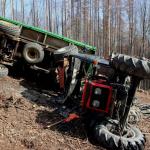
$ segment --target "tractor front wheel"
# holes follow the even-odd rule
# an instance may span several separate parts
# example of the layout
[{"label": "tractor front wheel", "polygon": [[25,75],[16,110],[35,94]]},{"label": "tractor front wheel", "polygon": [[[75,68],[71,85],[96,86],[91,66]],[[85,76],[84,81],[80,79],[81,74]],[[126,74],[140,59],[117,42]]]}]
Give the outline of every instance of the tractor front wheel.
[{"label": "tractor front wheel", "polygon": [[145,141],[145,137],[144,136],[139,129],[136,128],[132,126],[130,126],[126,129],[122,135],[119,134],[117,130],[116,132],[116,122],[106,122],[108,121],[104,122],[95,126],[94,129],[94,135],[96,139],[96,140],[99,144],[105,148],[113,150],[144,150]]}]

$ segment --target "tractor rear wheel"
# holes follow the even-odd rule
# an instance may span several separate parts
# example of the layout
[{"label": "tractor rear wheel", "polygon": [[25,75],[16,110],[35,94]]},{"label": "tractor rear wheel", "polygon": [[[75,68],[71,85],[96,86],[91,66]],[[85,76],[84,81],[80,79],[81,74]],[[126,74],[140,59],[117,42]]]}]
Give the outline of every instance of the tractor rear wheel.
[{"label": "tractor rear wheel", "polygon": [[132,126],[128,127],[125,131],[122,136],[118,134],[118,132],[116,130],[116,125],[115,127],[116,122],[106,122],[108,121],[104,122],[95,126],[94,131],[94,135],[96,139],[97,142],[105,148],[113,150],[144,150],[145,141],[146,141],[144,136],[139,129],[136,128]]},{"label": "tractor rear wheel", "polygon": [[112,56],[111,64],[114,68],[127,74],[133,76],[131,75],[144,79],[150,79],[150,60],[146,59],[141,59],[137,58],[122,54],[117,54]]}]

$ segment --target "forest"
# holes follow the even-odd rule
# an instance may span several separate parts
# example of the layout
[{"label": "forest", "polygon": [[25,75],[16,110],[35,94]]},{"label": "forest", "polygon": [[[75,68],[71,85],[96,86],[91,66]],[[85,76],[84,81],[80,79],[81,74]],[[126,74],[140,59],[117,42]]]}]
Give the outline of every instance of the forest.
[{"label": "forest", "polygon": [[143,57],[150,57],[150,1],[148,0],[42,0],[44,1],[38,0],[0,0],[0,15],[14,20],[20,21],[24,23],[39,27],[44,29],[58,34],[63,35],[76,40],[93,45],[97,47],[97,54],[107,56],[113,51]]},{"label": "forest", "polygon": [[[96,54],[101,56],[108,57],[112,52],[116,52],[121,53],[142,57],[150,58],[150,0],[0,0],[0,16],[8,18],[22,22],[26,24],[36,26],[41,28],[76,40],[88,44],[98,47],[97,48]],[[149,83],[145,82],[146,87],[150,85]]]}]

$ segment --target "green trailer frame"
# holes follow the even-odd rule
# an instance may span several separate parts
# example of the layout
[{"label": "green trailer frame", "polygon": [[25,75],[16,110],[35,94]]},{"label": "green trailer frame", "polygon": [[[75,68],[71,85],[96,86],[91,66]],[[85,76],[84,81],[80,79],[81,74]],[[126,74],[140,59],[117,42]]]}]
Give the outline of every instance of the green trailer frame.
[{"label": "green trailer frame", "polygon": [[[13,24],[16,26],[18,26],[20,29],[20,34],[15,37],[14,39],[18,39],[26,43],[30,41],[31,42],[35,42],[40,44],[44,47],[51,51],[54,51],[60,48],[67,46],[71,44],[75,45],[81,50],[85,48],[89,50],[90,53],[95,53],[96,49],[96,47],[79,42],[75,40],[73,40],[69,38],[44,30],[40,28],[24,24],[20,22],[5,18],[0,16],[0,21],[2,21]],[[1,22],[0,22],[1,25],[3,23]],[[11,36],[14,37],[14,35]],[[7,35],[10,36],[12,35]]]}]

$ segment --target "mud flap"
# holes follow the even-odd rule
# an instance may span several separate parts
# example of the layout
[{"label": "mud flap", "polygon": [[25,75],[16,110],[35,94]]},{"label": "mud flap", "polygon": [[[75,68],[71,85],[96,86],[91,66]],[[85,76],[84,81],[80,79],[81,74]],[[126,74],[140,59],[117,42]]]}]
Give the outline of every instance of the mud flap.
[{"label": "mud flap", "polygon": [[77,76],[79,72],[81,64],[81,61],[77,58],[72,58],[75,60],[71,63],[73,63],[73,66],[72,64],[70,65],[71,69],[71,70],[67,78],[68,78],[65,84],[65,89],[64,93],[60,95],[57,97],[56,97],[55,101],[62,104],[71,96],[74,91],[77,84]]},{"label": "mud flap", "polygon": [[79,73],[81,62],[78,58],[75,58],[74,62],[74,66],[73,70],[72,77],[68,92],[67,97],[66,95],[65,100],[72,94],[77,84],[77,74]]},{"label": "mud flap", "polygon": [[[79,58],[77,58],[71,57],[68,70],[67,72],[70,72],[68,73],[67,74],[65,69],[61,71],[59,76],[60,80],[62,80],[60,84],[61,84],[62,88],[64,85],[64,92],[62,94],[55,98],[55,101],[59,103],[63,103],[71,96],[74,91],[77,84],[77,76],[79,72],[81,64],[81,62]],[[72,45],[65,47],[54,52],[55,55],[62,55],[71,56],[73,54],[78,54],[78,48],[76,46]],[[64,81],[64,76],[62,76],[62,74],[63,72],[65,76],[66,75],[66,81]],[[63,81],[62,79],[63,77]]]}]

